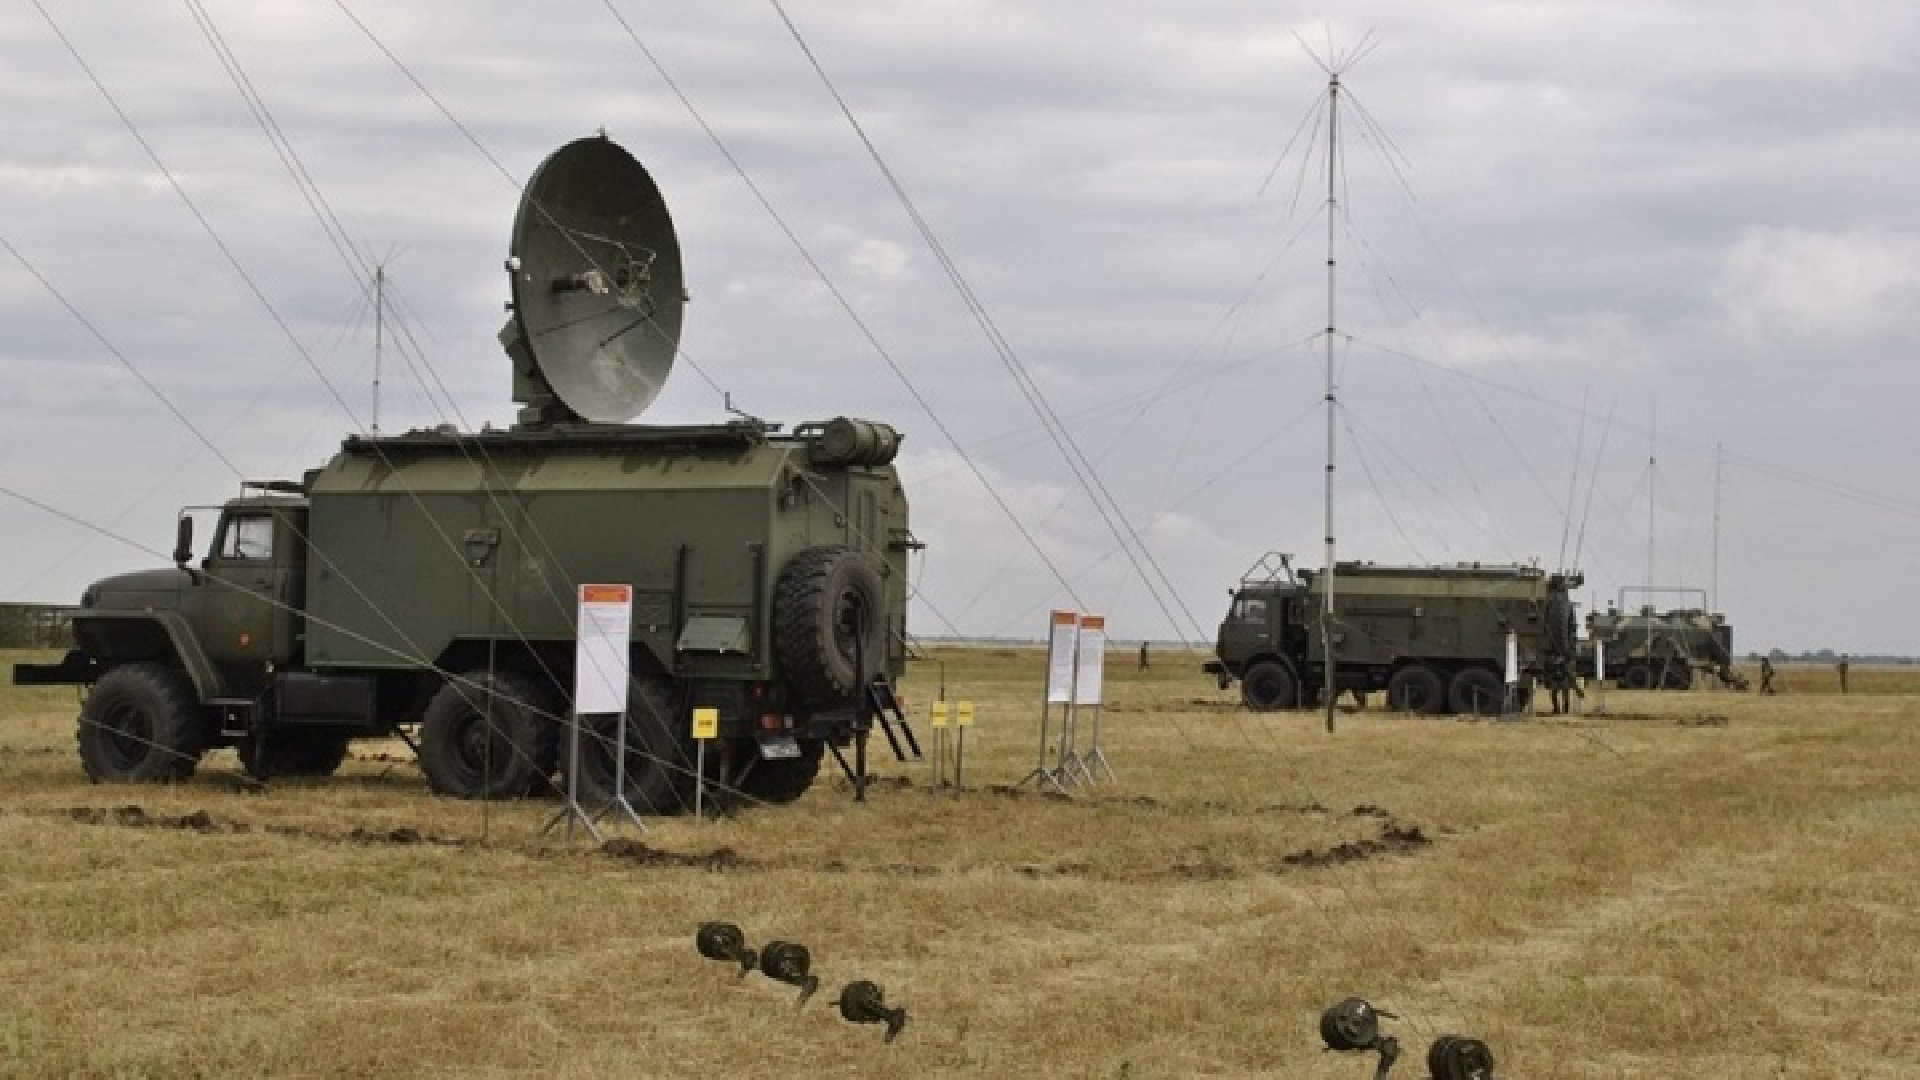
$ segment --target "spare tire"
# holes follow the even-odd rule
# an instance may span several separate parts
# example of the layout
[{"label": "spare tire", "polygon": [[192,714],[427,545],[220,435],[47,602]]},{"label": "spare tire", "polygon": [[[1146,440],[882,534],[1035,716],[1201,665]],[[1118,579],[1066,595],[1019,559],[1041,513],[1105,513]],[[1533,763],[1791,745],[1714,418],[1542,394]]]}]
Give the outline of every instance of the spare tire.
[{"label": "spare tire", "polygon": [[775,653],[787,682],[803,704],[829,704],[855,696],[862,681],[879,672],[886,653],[888,630],[881,577],[870,561],[854,550],[840,546],[822,546],[803,551],[788,563],[776,583],[773,608]]}]

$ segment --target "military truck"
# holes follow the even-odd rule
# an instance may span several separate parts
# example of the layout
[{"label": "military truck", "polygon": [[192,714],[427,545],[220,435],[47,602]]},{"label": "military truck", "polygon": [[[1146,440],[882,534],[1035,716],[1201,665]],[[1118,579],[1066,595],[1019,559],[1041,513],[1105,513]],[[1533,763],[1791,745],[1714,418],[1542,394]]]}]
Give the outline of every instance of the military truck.
[{"label": "military truck", "polygon": [[[1591,612],[1587,619],[1588,636],[1581,644],[1579,667],[1585,677],[1611,680],[1624,689],[1687,690],[1694,685],[1697,673],[1716,678],[1729,687],[1745,689],[1747,680],[1732,668],[1732,632],[1723,615],[1697,607],[1656,611],[1652,605],[1643,605],[1634,612],[1624,612],[1617,606],[1606,612]],[[1604,642],[1605,671],[1595,671],[1596,642]]]},{"label": "military truck", "polygon": [[[1582,583],[1579,574],[1548,574],[1535,567],[1462,564],[1447,566],[1388,566],[1348,561],[1336,564],[1334,590],[1335,693],[1369,694],[1383,690],[1392,709],[1417,713],[1493,714],[1509,705],[1504,676],[1507,635],[1514,632],[1522,681],[1571,667],[1575,629],[1569,590]],[[1225,689],[1238,680],[1246,706],[1260,712],[1324,701],[1323,575],[1307,569],[1294,570],[1287,555],[1269,552],[1243,576],[1219,631],[1215,658],[1202,665]]]},{"label": "military truck", "polygon": [[433,790],[462,798],[511,798],[540,790],[556,772],[579,662],[576,589],[611,582],[631,588],[625,744],[617,714],[585,716],[578,780],[591,799],[625,798],[638,812],[675,813],[687,805],[694,780],[690,709],[717,709],[714,778],[760,801],[796,799],[814,781],[825,750],[864,740],[876,703],[887,704],[905,662],[908,503],[893,463],[901,437],[886,424],[842,417],[792,430],[744,417],[703,427],[624,424],[652,400],[673,357],[685,296],[674,229],[650,175],[625,151],[603,137],[575,141],[550,156],[530,184],[514,229],[512,318],[501,336],[515,365],[515,399],[525,406],[515,427],[464,433],[445,428],[347,438],[331,461],[294,482],[256,483],[221,508],[208,550],[196,559],[193,514],[181,514],[172,567],[112,577],[88,587],[73,618],[73,647],[58,664],[18,666],[17,683],[88,683],[76,736],[84,772],[95,781],[183,780],[210,749],[232,745],[254,775],[331,774],[355,738],[397,735],[410,739]]}]

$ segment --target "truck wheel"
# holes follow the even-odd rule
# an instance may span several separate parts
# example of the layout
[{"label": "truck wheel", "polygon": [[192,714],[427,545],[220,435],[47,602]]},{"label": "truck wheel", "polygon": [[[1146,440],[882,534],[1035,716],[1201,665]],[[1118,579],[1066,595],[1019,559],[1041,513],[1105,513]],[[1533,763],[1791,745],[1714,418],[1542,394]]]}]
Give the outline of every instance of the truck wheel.
[{"label": "truck wheel", "polygon": [[582,796],[595,810],[612,802],[617,794],[624,794],[629,805],[638,813],[667,816],[689,812],[693,804],[694,760],[692,733],[669,680],[638,677],[631,679],[626,730],[624,793],[616,788],[616,751],[619,717],[606,715],[582,718],[579,787]]},{"label": "truck wheel", "polygon": [[434,792],[464,799],[496,799],[524,797],[546,782],[555,759],[559,727],[541,683],[519,673],[478,670],[444,684],[431,699],[421,720],[419,762]]},{"label": "truck wheel", "polygon": [[[879,672],[887,652],[887,631],[883,586],[879,574],[867,559],[847,547],[832,546],[807,549],[792,559],[780,575],[773,595],[774,649],[786,679],[804,704],[821,704],[844,700],[857,692],[861,678]],[[856,651],[862,652],[867,672],[855,671]]]},{"label": "truck wheel", "polygon": [[1645,690],[1651,688],[1653,682],[1651,670],[1645,664],[1635,663],[1626,667],[1619,678],[1619,684],[1623,689],[1638,690]]},{"label": "truck wheel", "polygon": [[779,760],[757,760],[738,783],[740,793],[752,799],[769,804],[786,804],[795,801],[809,789],[816,779],[824,754],[824,743],[817,740],[801,742],[801,757]]},{"label": "truck wheel", "polygon": [[199,713],[192,686],[181,673],[162,664],[147,662],[114,667],[101,677],[88,694],[78,720],[77,743],[85,774],[93,782],[178,781],[190,778],[208,744],[211,731]]},{"label": "truck wheel", "polygon": [[1426,665],[1415,663],[1402,668],[1394,673],[1388,682],[1387,693],[1390,709],[1425,715],[1437,714],[1443,710],[1446,701],[1445,686],[1439,674]]},{"label": "truck wheel", "polygon": [[1276,661],[1261,661],[1248,668],[1242,678],[1242,700],[1250,710],[1260,712],[1291,708],[1297,703],[1297,683],[1291,671]]},{"label": "truck wheel", "polygon": [[268,733],[265,761],[259,761],[256,741],[251,738],[242,739],[238,747],[239,757],[248,775],[261,778],[282,777],[328,777],[338,770],[346,756],[350,737],[346,732],[281,728]]},{"label": "truck wheel", "polygon": [[1449,705],[1454,712],[1465,715],[1497,715],[1501,712],[1505,694],[1505,685],[1502,679],[1489,668],[1475,666],[1465,668],[1454,675],[1448,687]]},{"label": "truck wheel", "polygon": [[1666,665],[1661,674],[1660,684],[1663,689],[1679,691],[1690,690],[1693,681],[1691,667],[1683,660],[1673,660]]}]

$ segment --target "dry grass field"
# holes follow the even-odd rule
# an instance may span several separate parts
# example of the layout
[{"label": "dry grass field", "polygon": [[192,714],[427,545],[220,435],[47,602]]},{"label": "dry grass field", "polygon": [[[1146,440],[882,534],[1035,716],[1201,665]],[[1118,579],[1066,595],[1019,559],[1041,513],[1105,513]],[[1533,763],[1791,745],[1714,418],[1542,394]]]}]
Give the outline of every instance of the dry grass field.
[{"label": "dry grass field", "polygon": [[[434,798],[398,747],[362,746],[339,777],[248,790],[230,753],[212,755],[192,782],[168,788],[89,786],[73,754],[73,692],[0,688],[0,1070],[8,1076],[345,1075],[733,1075],[1372,1076],[1372,1060],[1322,1053],[1315,1024],[1321,1007],[1355,993],[1405,1017],[1389,1026],[1409,1049],[1394,1077],[1420,1077],[1426,1044],[1444,1032],[1488,1039],[1506,1077],[1918,1077],[1920,1058],[1920,674],[1854,668],[1854,694],[1835,695],[1830,672],[1789,668],[1782,695],[1608,693],[1605,715],[1501,724],[1348,713],[1330,738],[1311,714],[1250,715],[1171,653],[1140,674],[1117,653],[1105,721],[1117,781],[1060,800],[1010,788],[1034,763],[1040,654],[957,650],[916,665],[906,690],[923,718],[943,663],[951,695],[978,701],[964,792],[935,790],[929,767],[885,763],[869,803],[854,805],[843,782],[823,783],[793,806],[621,831],[606,848],[539,837],[552,802],[486,806]],[[739,922],[753,944],[784,937],[810,946],[823,990],[802,1008],[794,990],[698,957],[693,932],[707,918]],[[840,1021],[830,1001],[853,978],[876,979],[911,1018],[900,1040]]]}]

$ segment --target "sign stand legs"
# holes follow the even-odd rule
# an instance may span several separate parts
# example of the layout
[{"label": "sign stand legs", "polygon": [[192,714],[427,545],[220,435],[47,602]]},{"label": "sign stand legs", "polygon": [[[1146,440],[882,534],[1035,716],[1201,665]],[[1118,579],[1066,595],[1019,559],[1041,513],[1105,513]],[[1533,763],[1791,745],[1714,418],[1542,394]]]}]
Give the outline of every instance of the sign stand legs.
[{"label": "sign stand legs", "polygon": [[1103,706],[1094,706],[1091,743],[1088,751],[1083,760],[1084,765],[1088,770],[1090,780],[1098,781],[1099,776],[1094,770],[1094,766],[1105,773],[1106,779],[1110,781],[1117,781],[1117,777],[1110,765],[1101,743],[1101,722],[1104,710]]},{"label": "sign stand legs", "polygon": [[564,821],[566,826],[566,841],[572,842],[576,820],[597,843],[604,840],[593,820],[582,809],[578,796],[578,783],[580,752],[580,714],[571,711],[568,728],[567,780],[564,806],[540,829],[543,837]]},{"label": "sign stand legs", "polygon": [[1050,785],[1062,794],[1066,793],[1057,776],[1056,771],[1048,768],[1047,759],[1049,746],[1050,724],[1050,705],[1043,703],[1040,730],[1040,738],[1037,762],[1035,768],[1026,775],[1015,787],[1020,787],[1035,781]]},{"label": "sign stand legs", "polygon": [[646,826],[627,798],[625,785],[627,755],[626,757],[627,715],[623,709],[617,722],[615,744],[615,796],[593,817],[596,823],[617,809],[642,832],[646,831]]}]

